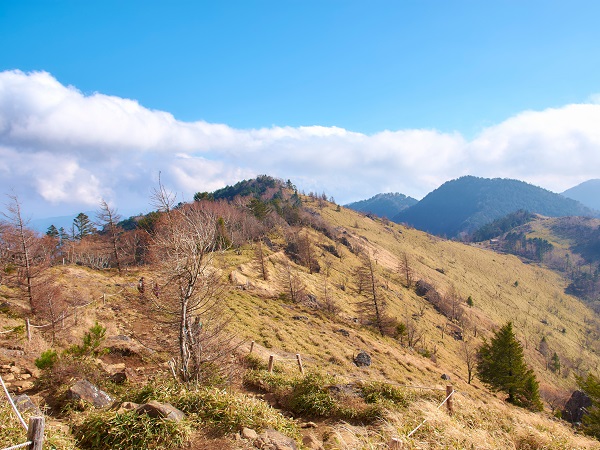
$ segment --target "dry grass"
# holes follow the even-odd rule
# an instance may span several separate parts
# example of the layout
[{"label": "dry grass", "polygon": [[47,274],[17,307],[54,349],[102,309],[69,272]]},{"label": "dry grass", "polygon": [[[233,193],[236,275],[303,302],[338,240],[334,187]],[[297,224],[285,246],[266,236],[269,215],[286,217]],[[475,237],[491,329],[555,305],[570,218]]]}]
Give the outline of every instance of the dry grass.
[{"label": "dry grass", "polygon": [[[404,347],[394,338],[384,337],[358,323],[357,304],[361,298],[356,292],[353,273],[360,260],[348,248],[313,230],[310,234],[321,267],[329,266],[329,277],[324,272],[310,274],[306,268],[291,263],[292,269],[304,283],[306,291],[322,302],[325,285],[341,310],[335,316],[302,304],[286,302],[279,297],[286,290],[283,281],[288,259],[280,248],[265,251],[269,276],[266,282],[260,278],[253,260],[253,249],[249,246],[242,248],[240,253],[227,252],[215,261],[232,288],[226,300],[235,317],[231,329],[247,340],[241,352],[247,352],[249,341],[255,341],[254,353],[265,365],[270,354],[276,355],[276,368],[290,374],[298,373],[294,355],[300,352],[306,370],[334,375],[344,382],[371,380],[444,388],[446,382],[439,379],[444,372],[461,394],[456,397],[457,413],[451,418],[432,400],[418,399],[401,413],[390,413],[384,423],[373,427],[353,427],[347,424],[332,424],[328,431],[328,448],[353,449],[380,448],[393,437],[399,437],[406,448],[486,448],[527,449],[598,448],[596,442],[576,435],[567,427],[542,414],[532,414],[508,406],[492,395],[476,379],[471,386],[466,383],[466,367],[460,355],[461,342],[442,332],[449,322],[429,304],[405,286],[398,270],[400,255],[407,253],[416,279],[425,279],[443,293],[455,288],[464,299],[472,295],[474,308],[464,306],[470,325],[462,332],[478,345],[482,336],[490,336],[495,327],[512,319],[518,337],[524,344],[526,358],[543,385],[564,391],[575,388],[574,369],[566,377],[546,370],[544,360],[536,348],[542,337],[546,337],[551,350],[557,351],[564,362],[581,360],[580,371],[600,366],[600,358],[584,345],[587,338],[600,328],[598,320],[585,305],[564,293],[565,282],[556,273],[531,265],[525,265],[516,257],[496,254],[480,248],[437,238],[394,224],[384,224],[343,208],[329,205],[316,210],[338,233],[342,233],[353,245],[360,244],[375,259],[380,293],[386,298],[390,314],[400,321],[409,321],[423,330],[425,340],[419,346],[433,356],[426,357],[416,349]],[[107,335],[124,334],[138,336],[147,345],[160,349],[161,341],[170,333],[153,320],[147,305],[137,299],[136,283],[142,273],[131,273],[120,276],[111,271],[100,272],[74,266],[54,268],[69,297],[83,304],[108,294],[106,305],[101,301],[82,309],[75,324],[74,318],[69,319],[59,337],[59,344],[79,341],[82,335],[96,320],[108,328]],[[27,358],[33,359],[49,346],[41,332],[35,331],[36,343],[24,344]],[[351,360],[362,349],[372,355],[372,365],[367,368],[357,368]],[[410,439],[405,436],[426,417],[429,422]],[[0,313],[0,327],[12,324],[14,320]],[[283,243],[283,232],[269,236],[272,242]],[[324,246],[336,246],[341,258],[332,255]],[[143,275],[151,280],[152,272],[149,267]],[[473,337],[475,324],[478,338]]]}]

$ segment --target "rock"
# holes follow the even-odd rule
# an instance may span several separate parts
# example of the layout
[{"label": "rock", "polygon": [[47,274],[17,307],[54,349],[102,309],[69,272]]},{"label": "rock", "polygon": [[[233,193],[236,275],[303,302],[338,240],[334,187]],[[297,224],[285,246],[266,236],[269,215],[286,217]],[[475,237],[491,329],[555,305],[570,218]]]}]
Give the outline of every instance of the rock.
[{"label": "rock", "polygon": [[291,319],[296,320],[300,320],[307,321],[309,320],[307,316],[297,315],[295,315],[291,317],[293,318]]},{"label": "rock", "polygon": [[317,439],[314,435],[314,434],[311,433],[303,437],[303,445],[310,450],[324,450],[323,443]]},{"label": "rock", "polygon": [[248,440],[253,441],[257,439],[258,437],[258,433],[250,428],[245,427],[241,430],[240,434],[242,438]]},{"label": "rock", "polygon": [[316,423],[312,422],[306,422],[302,424],[301,423],[301,428],[305,429],[310,428],[315,428],[317,427]]},{"label": "rock", "polygon": [[78,400],[80,399],[92,404],[96,408],[103,408],[112,404],[113,400],[107,393],[101,390],[87,380],[83,379],[78,381],[72,386],[71,386],[67,392],[67,398]]},{"label": "rock", "polygon": [[173,421],[178,422],[185,418],[185,414],[173,406],[167,403],[163,403],[153,400],[136,408],[135,411],[139,414],[146,414],[152,417],[158,418],[162,418]]},{"label": "rock", "polygon": [[361,367],[366,366],[370,366],[371,364],[371,358],[369,354],[364,351],[360,351],[356,357],[354,358],[354,362],[356,366]]},{"label": "rock", "polygon": [[335,331],[341,334],[345,337],[349,337],[350,335],[350,334],[347,330],[343,329],[338,329],[340,330]]},{"label": "rock", "polygon": [[255,447],[260,449],[277,450],[297,450],[298,448],[294,440],[273,429],[267,429],[264,433],[260,434],[254,443]]},{"label": "rock", "polygon": [[15,380],[16,379],[14,374],[10,373],[9,373],[7,374],[6,374],[2,377],[5,382],[10,382]]},{"label": "rock", "polygon": [[21,374],[21,368],[17,366],[13,366],[10,368],[10,372],[16,375]]},{"label": "rock", "polygon": [[441,379],[444,380],[450,380],[450,376],[444,373],[444,374],[441,375]]},{"label": "rock", "polygon": [[121,414],[137,409],[140,405],[136,403],[127,401],[122,403],[121,403],[117,411],[118,414]]},{"label": "rock", "polygon": [[588,408],[592,406],[592,402],[589,396],[580,390],[575,390],[572,394],[568,401],[566,402],[563,410],[562,411],[562,418],[567,421],[573,423],[578,423],[582,421],[583,416]]},{"label": "rock", "polygon": [[103,346],[103,348],[107,348],[111,354],[115,354],[127,357],[142,355],[146,353],[151,353],[151,351],[145,348],[140,344],[129,337],[125,335],[114,335],[116,336],[111,336],[105,339]]},{"label": "rock", "polygon": [[23,392],[31,389],[34,387],[34,383],[30,381],[23,380],[19,380],[12,383],[10,384],[17,389],[17,392]]},{"label": "rock", "polygon": [[30,412],[34,416],[41,416],[43,415],[40,409],[33,402],[29,396],[24,394],[18,396],[13,399],[15,405],[20,413]]}]

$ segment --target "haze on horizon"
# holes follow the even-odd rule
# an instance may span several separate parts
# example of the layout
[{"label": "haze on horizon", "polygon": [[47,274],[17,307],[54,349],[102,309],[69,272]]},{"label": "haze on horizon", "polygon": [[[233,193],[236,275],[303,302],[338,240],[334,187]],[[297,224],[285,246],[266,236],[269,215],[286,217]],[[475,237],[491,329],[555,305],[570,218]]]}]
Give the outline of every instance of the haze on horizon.
[{"label": "haze on horizon", "polygon": [[600,175],[600,84],[597,54],[600,32],[594,21],[600,6],[594,1],[556,2],[376,2],[218,2],[165,4],[158,2],[89,2],[61,1],[51,4],[29,0],[0,4],[0,38],[4,44],[0,67],[0,193],[17,193],[30,216],[45,217],[94,210],[102,197],[126,214],[148,210],[148,198],[159,177],[187,201],[198,191],[210,191],[263,173],[290,180],[306,191],[325,192],[343,204],[383,192],[398,192],[420,198],[446,181],[463,175],[515,178],[558,192]]}]

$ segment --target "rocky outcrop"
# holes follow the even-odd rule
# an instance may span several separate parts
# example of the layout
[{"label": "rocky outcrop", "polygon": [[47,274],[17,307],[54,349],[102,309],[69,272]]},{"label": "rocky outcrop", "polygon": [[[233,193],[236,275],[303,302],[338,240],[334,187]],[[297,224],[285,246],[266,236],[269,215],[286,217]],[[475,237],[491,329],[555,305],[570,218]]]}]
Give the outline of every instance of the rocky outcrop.
[{"label": "rocky outcrop", "polygon": [[82,400],[91,404],[96,408],[103,408],[112,404],[113,400],[107,393],[101,390],[87,380],[83,379],[78,381],[72,386],[68,390],[66,395],[68,399],[75,400]]},{"label": "rocky outcrop", "polygon": [[140,405],[135,409],[136,413],[141,414],[146,414],[151,417],[158,418],[163,418],[167,420],[178,422],[185,418],[185,414],[181,411],[173,406],[167,403],[163,403],[153,400],[145,404]]},{"label": "rocky outcrop", "polygon": [[580,390],[575,390],[572,394],[568,401],[566,402],[563,410],[562,411],[562,418],[572,423],[578,423],[582,421],[583,416],[588,408],[592,406],[592,402],[589,396]]},{"label": "rocky outcrop", "polygon": [[371,358],[369,354],[364,351],[360,351],[354,358],[354,362],[356,366],[361,367],[370,366],[371,364]]}]

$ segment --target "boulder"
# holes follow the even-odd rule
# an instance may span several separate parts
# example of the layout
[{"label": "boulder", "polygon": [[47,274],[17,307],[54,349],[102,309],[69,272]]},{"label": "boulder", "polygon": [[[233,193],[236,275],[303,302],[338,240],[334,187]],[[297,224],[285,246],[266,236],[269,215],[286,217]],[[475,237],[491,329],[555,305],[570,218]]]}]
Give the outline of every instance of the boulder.
[{"label": "boulder", "polygon": [[15,405],[18,410],[21,414],[28,412],[33,416],[43,416],[41,410],[33,402],[29,396],[24,394],[18,396],[13,399]]},{"label": "boulder", "polygon": [[588,408],[592,406],[592,402],[589,396],[580,390],[575,390],[572,394],[568,401],[566,402],[562,411],[562,418],[567,421],[573,423],[578,423],[582,421],[583,416]]},{"label": "boulder", "polygon": [[450,381],[450,376],[444,373],[444,374],[441,375],[441,379],[444,380],[448,381],[449,379]]},{"label": "boulder", "polygon": [[309,434],[303,437],[303,444],[307,449],[312,450],[324,450],[323,443],[312,433]]},{"label": "boulder", "polygon": [[156,418],[162,418],[173,421],[178,422],[185,418],[185,414],[173,406],[167,403],[163,403],[153,400],[136,408],[135,411],[139,414],[146,414],[150,416]]},{"label": "boulder", "polygon": [[258,436],[254,443],[254,446],[259,449],[272,450],[297,450],[298,448],[294,440],[277,431],[272,429],[268,429],[263,433]]},{"label": "boulder", "polygon": [[245,427],[241,430],[240,435],[243,439],[253,441],[257,439],[258,437],[258,433],[252,429]]},{"label": "boulder", "polygon": [[96,408],[103,408],[112,404],[113,400],[107,393],[101,390],[87,380],[83,379],[78,381],[67,390],[67,398],[76,400],[80,399],[92,404]]},{"label": "boulder", "polygon": [[369,354],[364,351],[361,350],[354,358],[354,362],[356,366],[361,367],[366,366],[370,366],[371,364],[371,358]]}]

